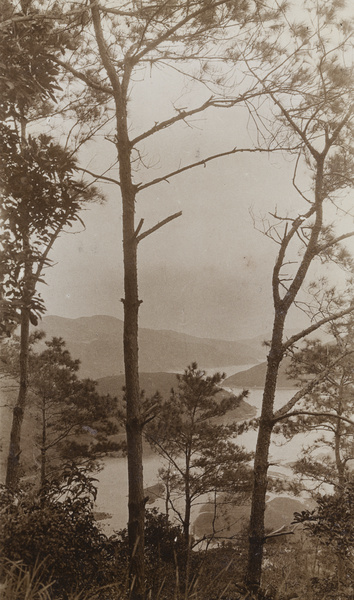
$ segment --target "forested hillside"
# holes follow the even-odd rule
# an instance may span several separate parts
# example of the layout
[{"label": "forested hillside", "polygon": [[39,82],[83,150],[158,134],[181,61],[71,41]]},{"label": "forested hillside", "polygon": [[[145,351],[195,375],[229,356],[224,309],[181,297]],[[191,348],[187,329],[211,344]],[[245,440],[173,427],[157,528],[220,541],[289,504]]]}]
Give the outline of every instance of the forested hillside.
[{"label": "forested hillside", "polygon": [[[141,372],[140,377],[141,390],[144,390],[146,396],[151,398],[157,391],[165,398],[169,397],[172,388],[176,389],[177,381],[175,373],[147,373]],[[98,389],[102,394],[119,395],[123,395],[123,388],[125,381],[124,375],[112,376],[98,379]],[[228,413],[228,421],[238,421],[244,419],[251,418],[256,412],[255,408],[246,401],[242,399],[237,408]],[[221,389],[216,396],[219,401],[230,396],[229,392]]]}]

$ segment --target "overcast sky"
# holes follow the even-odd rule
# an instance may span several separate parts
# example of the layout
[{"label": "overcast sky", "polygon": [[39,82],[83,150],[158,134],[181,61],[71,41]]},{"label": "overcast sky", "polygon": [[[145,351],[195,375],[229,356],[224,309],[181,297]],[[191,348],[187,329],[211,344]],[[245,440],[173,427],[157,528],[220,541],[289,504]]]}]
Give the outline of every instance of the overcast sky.
[{"label": "overcast sky", "polygon": [[[278,155],[238,154],[209,163],[153,187],[138,195],[137,220],[145,218],[144,228],[148,228],[176,211],[183,210],[183,215],[140,243],[139,248],[140,315],[140,326],[158,329],[170,329],[203,337],[233,339],[257,336],[272,329],[271,272],[277,246],[255,229],[250,213],[260,216],[278,207],[280,214],[292,213],[300,203],[291,183],[294,164],[289,157]],[[92,206],[81,214],[87,228],[82,233],[61,235],[51,255],[56,265],[46,273],[47,286],[42,291],[48,313],[69,317],[105,314],[123,318],[121,299],[124,295],[122,276],[122,256],[121,205],[118,188],[113,185],[101,185],[107,199],[106,204]],[[234,147],[251,147],[253,135],[246,109],[237,107],[232,109],[211,109],[194,121],[192,128],[183,123],[157,135],[141,146],[150,169],[136,175],[136,181],[153,179],[177,167]],[[153,73],[133,86],[130,108],[133,135],[172,115],[174,102],[180,107],[197,105],[205,96],[206,90],[191,93],[181,80],[167,71]],[[113,145],[100,138],[81,154],[81,165],[96,172],[102,172],[115,158]],[[294,315],[288,326],[294,327],[298,318]],[[55,131],[57,124],[54,120],[49,126]],[[110,174],[118,178],[117,169]]]}]

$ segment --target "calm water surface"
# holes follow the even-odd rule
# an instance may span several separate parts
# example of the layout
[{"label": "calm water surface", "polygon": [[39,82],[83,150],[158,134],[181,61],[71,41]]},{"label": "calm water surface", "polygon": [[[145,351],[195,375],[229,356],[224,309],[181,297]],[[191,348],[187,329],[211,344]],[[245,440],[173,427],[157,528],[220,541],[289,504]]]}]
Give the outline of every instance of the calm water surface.
[{"label": "calm water surface", "polygon": [[[110,531],[126,527],[128,514],[127,503],[128,486],[127,481],[127,463],[126,458],[107,458],[104,462],[104,469],[97,475],[98,485],[97,510],[111,514],[111,519],[102,522],[106,531]],[[281,436],[277,436],[272,444],[270,459],[272,466],[272,470],[287,475],[292,474],[287,464],[295,461],[303,445],[311,444],[311,436],[294,436],[290,442],[285,443]],[[158,470],[164,464],[159,456],[149,456],[144,461],[144,486],[148,487],[158,482]],[[238,443],[250,451],[255,451],[257,431],[249,431],[238,438]],[[261,405],[263,389],[252,389],[246,402],[258,408],[258,414]],[[280,408],[292,397],[296,390],[279,390],[276,397],[276,408]],[[153,504],[163,512],[164,504],[162,500]],[[233,389],[235,395],[243,390]]]}]

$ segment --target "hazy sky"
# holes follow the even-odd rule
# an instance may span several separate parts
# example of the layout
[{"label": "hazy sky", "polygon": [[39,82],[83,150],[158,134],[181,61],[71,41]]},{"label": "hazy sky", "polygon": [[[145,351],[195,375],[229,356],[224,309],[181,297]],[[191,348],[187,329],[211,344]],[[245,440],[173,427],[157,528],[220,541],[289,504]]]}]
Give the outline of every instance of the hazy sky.
[{"label": "hazy sky", "polygon": [[[280,155],[236,154],[190,171],[138,194],[137,223],[143,216],[145,229],[178,210],[184,211],[182,216],[141,242],[139,248],[140,314],[140,326],[160,329],[171,329],[199,336],[232,339],[255,336],[270,330],[272,325],[271,272],[277,246],[255,229],[249,210],[263,216],[277,207],[282,214],[292,212],[300,203],[291,183],[293,164],[288,157]],[[98,314],[108,314],[123,318],[121,299],[124,295],[122,279],[121,206],[118,188],[112,185],[102,185],[108,201],[102,206],[95,205],[81,214],[87,229],[81,233],[62,235],[51,254],[56,266],[46,272],[47,285],[42,291],[48,314],[75,317]],[[194,121],[192,128],[183,123],[163,132],[140,146],[150,170],[136,174],[136,181],[146,181],[185,164],[234,147],[252,147],[252,130],[245,108],[211,109]],[[198,105],[201,99],[205,99],[206,90],[192,94],[181,79],[166,71],[151,74],[133,86],[131,103],[132,135],[173,114],[172,101],[179,107]],[[113,145],[100,139],[88,147],[81,157],[82,165],[98,173],[115,160]],[[295,326],[295,316],[288,326]],[[110,174],[118,178],[116,169]],[[49,126],[55,130],[56,122]]]}]

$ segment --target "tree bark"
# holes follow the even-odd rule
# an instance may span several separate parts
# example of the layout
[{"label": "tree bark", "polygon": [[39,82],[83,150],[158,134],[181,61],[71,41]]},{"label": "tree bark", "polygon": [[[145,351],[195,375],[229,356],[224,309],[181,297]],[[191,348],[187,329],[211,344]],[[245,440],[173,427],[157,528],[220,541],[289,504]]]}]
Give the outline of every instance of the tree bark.
[{"label": "tree bark", "polygon": [[283,357],[282,340],[284,324],[284,317],[281,311],[275,317],[271,348],[268,357],[268,365],[262,403],[262,410],[260,419],[254,465],[252,501],[249,531],[249,544],[248,561],[246,575],[246,584],[251,593],[256,593],[260,585],[264,542],[265,537],[264,518],[266,506],[266,495],[268,482],[267,475],[269,465],[268,460],[273,425],[274,403],[279,366]]},{"label": "tree bark", "polygon": [[188,449],[186,456],[186,463],[185,486],[185,512],[183,522],[183,530],[185,546],[187,552],[190,545],[189,535],[190,535],[191,505],[190,488],[190,453],[191,449]]},{"label": "tree bark", "polygon": [[[23,291],[21,311],[20,334],[20,356],[19,361],[20,377],[18,398],[16,404],[13,409],[13,414],[12,425],[10,435],[10,442],[7,465],[6,478],[6,486],[11,489],[16,489],[19,483],[20,475],[21,435],[25,408],[27,400],[28,386],[29,341],[30,319],[30,307],[33,294],[33,280],[32,263],[28,231],[23,231],[23,248],[25,256],[23,283]],[[24,131],[22,131],[22,139],[25,139]]]},{"label": "tree bark", "polygon": [[28,306],[23,306],[21,312],[20,354],[20,384],[18,396],[16,404],[13,409],[13,416],[10,437],[10,443],[7,463],[6,480],[6,486],[11,489],[16,489],[18,485],[20,476],[21,434],[25,408],[27,399],[28,381],[28,366],[29,342],[30,310]]},{"label": "tree bark", "polygon": [[120,102],[117,108],[117,126],[118,140],[117,145],[120,174],[122,203],[123,231],[124,291],[124,354],[126,398],[127,411],[126,420],[128,471],[128,508],[129,512],[128,531],[130,554],[130,566],[132,593],[132,600],[143,600],[145,592],[144,535],[145,505],[143,483],[143,468],[142,423],[140,407],[138,342],[138,314],[140,302],[138,296],[137,243],[135,232],[135,189],[132,182],[131,165],[131,153],[128,132],[126,106],[127,101],[125,96],[120,98]]},{"label": "tree bark", "polygon": [[184,552],[184,569],[185,571],[184,576],[185,580],[184,585],[184,594],[186,600],[188,599],[189,591],[190,570],[191,554],[190,528],[191,508],[191,504],[189,488],[189,482],[186,482],[186,489],[185,512],[183,525],[184,545],[185,545]]},{"label": "tree bark", "polygon": [[140,600],[144,597],[145,587],[144,560],[144,527],[145,509],[143,483],[142,424],[140,408],[138,344],[138,314],[140,302],[138,296],[137,253],[137,242],[135,234],[135,193],[131,178],[130,150],[126,118],[120,120],[118,132],[118,151],[120,170],[123,218],[124,292],[124,354],[126,398],[127,411],[126,420],[128,471],[129,516],[128,529],[131,562],[130,567],[133,589],[132,596],[133,600]]},{"label": "tree bark", "polygon": [[[338,487],[340,491],[343,490],[345,483],[345,463],[342,459],[341,454],[342,428],[342,423],[341,419],[337,419],[336,422],[334,437],[334,446],[335,460],[338,476]],[[342,374],[341,380],[339,385],[338,396],[338,403],[336,413],[337,411],[338,416],[342,416],[343,412],[344,381],[344,374]]]},{"label": "tree bark", "polygon": [[130,600],[143,600],[145,592],[144,533],[145,507],[143,486],[142,435],[143,424],[141,416],[140,405],[138,348],[138,314],[140,302],[138,296],[137,252],[138,241],[135,231],[135,211],[136,189],[133,183],[131,164],[131,144],[128,132],[127,106],[128,88],[132,65],[126,60],[121,78],[117,73],[104,38],[98,4],[94,0],[90,0],[95,35],[101,59],[111,83],[116,113],[117,142],[116,142],[119,170],[122,205],[123,237],[124,293],[123,303],[124,307],[124,349],[126,404],[127,408],[126,421],[128,472],[128,534],[130,554]]},{"label": "tree bark", "polygon": [[46,448],[47,440],[46,417],[45,401],[44,399],[42,409],[42,429],[41,452],[41,475],[40,488],[43,489],[45,484],[46,478],[46,457],[47,459],[46,453],[47,449]]}]

